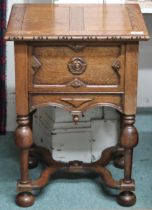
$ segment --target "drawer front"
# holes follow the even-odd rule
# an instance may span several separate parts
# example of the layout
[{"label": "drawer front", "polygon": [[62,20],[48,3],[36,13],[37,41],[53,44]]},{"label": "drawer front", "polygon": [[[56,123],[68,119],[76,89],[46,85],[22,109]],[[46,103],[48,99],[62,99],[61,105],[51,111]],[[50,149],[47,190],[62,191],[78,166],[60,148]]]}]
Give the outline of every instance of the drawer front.
[{"label": "drawer front", "polygon": [[38,87],[49,88],[52,90],[73,92],[74,91],[89,91],[101,91],[105,89],[110,89],[115,91],[119,91],[123,90],[124,76],[124,55],[125,47],[120,45],[106,46],[84,46],[79,45],[75,46],[69,45],[68,47],[62,46],[34,46],[32,50],[30,65],[30,85],[34,87]]},{"label": "drawer front", "polygon": [[120,94],[92,94],[88,93],[84,94],[72,94],[74,93],[68,94],[56,94],[56,95],[47,93],[41,94],[33,93],[29,95],[30,100],[30,106],[33,110],[36,108],[47,106],[54,106],[59,107],[66,110],[73,112],[76,114],[83,112],[82,113],[91,108],[93,108],[97,106],[107,106],[112,107],[122,112],[123,108],[123,102],[122,97],[124,97]]}]

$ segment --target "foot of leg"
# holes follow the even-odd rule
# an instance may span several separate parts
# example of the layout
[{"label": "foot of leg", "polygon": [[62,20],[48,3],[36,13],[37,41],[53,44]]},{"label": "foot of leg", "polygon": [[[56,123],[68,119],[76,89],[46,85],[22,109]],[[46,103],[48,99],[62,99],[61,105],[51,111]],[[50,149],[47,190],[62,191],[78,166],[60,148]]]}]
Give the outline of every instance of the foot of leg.
[{"label": "foot of leg", "polygon": [[134,193],[130,191],[124,191],[122,192],[118,195],[117,200],[118,204],[120,204],[122,206],[127,206],[125,207],[133,206],[136,202],[136,197]]},{"label": "foot of leg", "polygon": [[16,197],[16,204],[19,206],[23,207],[27,207],[32,206],[35,200],[35,198],[33,194],[29,192],[23,192],[19,193]]}]

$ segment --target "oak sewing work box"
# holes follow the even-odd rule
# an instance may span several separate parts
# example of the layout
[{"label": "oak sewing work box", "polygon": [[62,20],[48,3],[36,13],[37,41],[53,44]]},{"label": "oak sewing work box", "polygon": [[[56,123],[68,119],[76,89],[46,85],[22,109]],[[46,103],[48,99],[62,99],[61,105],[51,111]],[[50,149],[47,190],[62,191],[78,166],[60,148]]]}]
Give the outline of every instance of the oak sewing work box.
[{"label": "oak sewing work box", "polygon": [[[136,198],[134,193],[135,185],[131,175],[132,169],[132,164],[133,148],[138,144],[138,132],[134,125],[136,110],[137,84],[138,56],[138,51],[139,41],[148,40],[149,36],[138,4],[129,4],[85,5],[29,4],[17,4],[13,6],[6,34],[5,39],[10,41],[14,41],[15,49],[16,98],[16,104],[17,120],[18,126],[15,132],[15,143],[20,149],[20,170],[21,176],[18,182],[17,187],[20,192],[16,198],[16,203],[20,206],[26,207],[32,205],[35,199],[32,190],[38,189],[44,187],[48,182],[51,175],[62,168],[71,172],[79,172],[87,170],[93,171],[100,175],[106,186],[120,190],[117,200],[120,205],[127,206],[135,205]],[[33,146],[31,122],[31,114],[38,108],[43,106],[54,106],[62,108],[70,112],[74,122],[78,124],[83,112],[91,108],[98,106],[107,106],[112,107],[120,112],[122,117],[121,135],[116,146],[105,149],[102,153],[101,157],[98,161],[90,163],[86,163],[74,160],[67,163],[55,161],[49,151],[43,148]],[[33,157],[41,156],[46,166],[37,180],[31,180],[28,175],[29,159],[29,155]],[[124,172],[124,177],[119,180],[115,180],[110,172],[106,167],[110,161],[117,156],[122,158],[122,154],[124,159],[123,164],[117,157],[117,164],[123,168]]]}]

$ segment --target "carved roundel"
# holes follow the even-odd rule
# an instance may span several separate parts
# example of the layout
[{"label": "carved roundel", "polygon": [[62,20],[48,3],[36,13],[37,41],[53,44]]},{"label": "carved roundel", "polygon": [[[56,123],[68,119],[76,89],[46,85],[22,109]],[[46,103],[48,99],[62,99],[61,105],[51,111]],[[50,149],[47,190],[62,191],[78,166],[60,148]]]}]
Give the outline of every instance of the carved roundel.
[{"label": "carved roundel", "polygon": [[71,73],[77,75],[79,75],[85,72],[87,64],[86,63],[84,59],[77,57],[75,57],[71,59],[68,64],[68,68]]}]

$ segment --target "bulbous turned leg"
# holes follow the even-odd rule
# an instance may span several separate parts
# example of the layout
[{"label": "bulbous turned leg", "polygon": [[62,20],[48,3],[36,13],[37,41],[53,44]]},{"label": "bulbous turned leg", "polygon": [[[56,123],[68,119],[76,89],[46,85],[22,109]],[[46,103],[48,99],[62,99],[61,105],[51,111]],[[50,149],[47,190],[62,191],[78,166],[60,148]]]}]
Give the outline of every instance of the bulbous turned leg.
[{"label": "bulbous turned leg", "polygon": [[117,198],[117,201],[119,205],[127,207],[132,206],[136,203],[136,197],[134,193],[130,191],[124,191],[120,193]]},{"label": "bulbous turned leg", "polygon": [[121,135],[120,141],[120,145],[123,149],[124,147],[124,177],[123,181],[125,185],[126,189],[128,186],[128,190],[122,188],[122,192],[118,195],[117,200],[118,203],[123,206],[131,206],[135,204],[136,200],[136,198],[133,192],[129,189],[129,185],[132,181],[133,183],[132,176],[132,164],[133,152],[133,148],[137,145],[138,141],[138,134],[137,130],[134,125],[135,120],[135,116],[133,115],[124,115],[123,118],[123,129]]},{"label": "bulbous turned leg", "polygon": [[[29,150],[33,143],[32,138],[32,131],[29,125],[29,117],[28,115],[26,116],[17,116],[17,120],[18,126],[15,132],[15,141],[16,145],[20,148],[20,178],[19,183],[21,183],[23,187],[25,184],[25,191],[26,191],[26,186],[30,181],[29,177],[28,176],[28,164]],[[26,207],[32,205],[34,202],[34,196],[29,192],[23,192],[22,192],[18,194],[16,198],[16,203],[20,206]]]},{"label": "bulbous turned leg", "polygon": [[33,194],[29,192],[23,192],[19,193],[16,197],[16,204],[21,207],[29,207],[33,205],[35,200],[35,198]]}]

